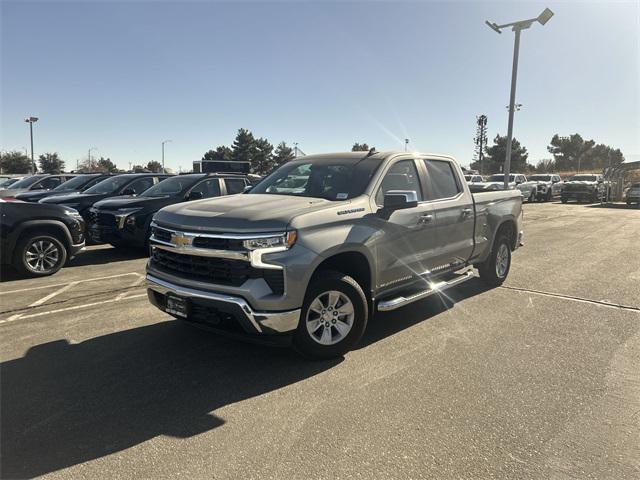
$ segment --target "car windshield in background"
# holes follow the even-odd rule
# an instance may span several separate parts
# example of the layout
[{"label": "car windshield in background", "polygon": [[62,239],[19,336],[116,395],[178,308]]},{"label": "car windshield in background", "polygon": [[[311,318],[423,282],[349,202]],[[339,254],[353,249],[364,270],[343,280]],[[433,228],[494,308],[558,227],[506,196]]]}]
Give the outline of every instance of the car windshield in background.
[{"label": "car windshield in background", "polygon": [[140,196],[145,197],[159,197],[176,195],[193,185],[196,180],[203,177],[201,176],[178,176],[172,178],[166,179],[143,192]]},{"label": "car windshield in background", "polygon": [[472,175],[464,175],[465,180],[467,181],[471,181],[472,179]]},{"label": "car windshield in background", "polygon": [[297,162],[284,165],[263,180],[248,193],[253,194],[270,194],[320,198],[331,200],[344,200],[356,197],[362,194],[379,165],[378,161],[373,160],[349,159],[336,159],[335,164],[325,159],[319,159],[311,162]]},{"label": "car windshield in background", "polygon": [[577,175],[570,178],[569,181],[586,181],[593,182],[597,180],[597,179],[595,175]]},{"label": "car windshield in background", "polygon": [[551,176],[549,175],[534,175],[529,177],[529,180],[534,181],[551,181]]},{"label": "car windshield in background", "polygon": [[[488,180],[490,182],[503,182],[504,180],[504,175],[502,174],[499,174],[495,175],[491,175]],[[509,181],[512,182],[516,179],[514,175],[510,175],[509,177]]]},{"label": "car windshield in background", "polygon": [[77,176],[63,183],[57,187],[53,189],[53,191],[60,192],[70,191],[74,191],[80,189],[88,180],[87,176],[80,175],[82,176]]},{"label": "car windshield in background", "polygon": [[16,183],[20,179],[6,178],[2,178],[4,179],[0,179],[0,188],[4,188],[8,187],[8,186]]},{"label": "car windshield in background", "polygon": [[130,181],[131,181],[131,177],[123,176],[116,176],[103,181],[86,190],[84,193],[91,194],[108,194],[116,192],[122,186]]},{"label": "car windshield in background", "polygon": [[29,187],[38,181],[46,177],[40,176],[29,176],[12,184],[11,187],[12,189],[27,188]]}]

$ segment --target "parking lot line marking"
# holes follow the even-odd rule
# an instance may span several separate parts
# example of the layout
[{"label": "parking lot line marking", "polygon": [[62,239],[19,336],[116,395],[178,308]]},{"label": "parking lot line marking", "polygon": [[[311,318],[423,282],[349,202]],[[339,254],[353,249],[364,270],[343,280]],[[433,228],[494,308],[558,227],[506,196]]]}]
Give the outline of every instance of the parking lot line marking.
[{"label": "parking lot line marking", "polygon": [[[130,288],[139,286],[143,281],[144,281],[145,277],[141,276],[140,277],[135,279],[129,287]],[[116,300],[120,300],[124,298],[129,298],[125,296],[130,292],[126,291],[121,293],[116,297]]]},{"label": "parking lot line marking", "polygon": [[500,288],[545,296],[564,299],[578,302],[594,304],[600,306],[631,311],[640,312],[640,307],[628,306],[630,305],[617,304],[574,296],[563,294],[547,292],[523,288],[502,285]]},{"label": "parking lot line marking", "polygon": [[0,324],[4,324],[15,321],[15,320],[32,318],[51,314],[75,310],[86,308],[109,303],[113,303],[119,301],[145,297],[148,295],[146,293],[134,295],[120,299],[116,298],[111,299],[92,303],[74,306],[42,312],[27,315],[23,314],[17,314],[4,320],[0,320]]},{"label": "parking lot line marking", "polygon": [[[16,293],[48,288],[61,287],[69,284],[67,283],[60,283],[58,284],[53,284],[14,290],[10,291],[0,291],[0,295]],[[76,283],[80,283],[94,281],[102,280],[121,277],[126,276],[135,275],[139,277],[143,278],[143,275],[137,272],[127,272],[129,273],[118,274],[109,276],[99,277],[74,281]]]},{"label": "parking lot line marking", "polygon": [[71,282],[65,286],[36,301],[29,305],[29,307],[35,307],[41,305],[52,298],[68,290],[74,286],[79,282]]}]

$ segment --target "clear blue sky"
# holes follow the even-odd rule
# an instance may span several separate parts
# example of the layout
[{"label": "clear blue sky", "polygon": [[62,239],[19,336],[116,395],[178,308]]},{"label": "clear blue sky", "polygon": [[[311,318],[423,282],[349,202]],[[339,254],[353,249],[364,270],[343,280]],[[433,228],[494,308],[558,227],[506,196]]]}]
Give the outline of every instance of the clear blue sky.
[{"label": "clear blue sky", "polygon": [[529,149],[531,161],[550,157],[545,149],[552,135],[576,133],[622,149],[628,159],[640,160],[640,8],[637,2],[408,2],[176,2],[136,1],[104,2],[1,1],[1,149],[28,148],[28,127],[22,119],[30,114],[41,118],[34,128],[35,154],[57,150],[70,168],[94,146],[98,155],[109,156],[121,167],[160,159],[160,142],[167,138],[167,166],[187,168],[209,148],[231,143],[239,126],[275,142],[298,142],[306,153],[348,150],[355,140],[381,149],[402,149],[402,138],[409,137],[414,150],[453,154],[464,165],[472,158],[475,115],[487,114],[490,138],[506,130],[513,33],[496,34],[484,25],[485,18],[501,23],[536,16],[547,5],[557,14],[544,28],[537,24],[523,33],[517,99],[524,107],[516,114],[515,135]]}]

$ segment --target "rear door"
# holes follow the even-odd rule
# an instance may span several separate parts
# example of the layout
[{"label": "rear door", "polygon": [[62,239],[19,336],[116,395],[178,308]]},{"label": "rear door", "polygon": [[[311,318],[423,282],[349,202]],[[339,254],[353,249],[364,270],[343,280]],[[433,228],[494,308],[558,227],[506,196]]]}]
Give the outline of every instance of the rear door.
[{"label": "rear door", "polygon": [[407,156],[391,162],[375,190],[374,201],[378,209],[382,208],[385,193],[393,190],[416,191],[418,202],[416,207],[392,211],[387,218],[377,214],[371,218],[380,224],[377,228],[381,234],[374,240],[377,272],[377,289],[388,290],[400,287],[415,280],[422,274],[431,269],[436,237],[432,230],[433,215],[430,203],[425,201],[423,190],[423,180],[419,173],[419,165],[415,159]]},{"label": "rear door", "polygon": [[228,178],[224,178],[226,189],[226,194],[231,195],[235,194],[242,193],[247,185],[247,184],[243,178]]},{"label": "rear door", "polygon": [[468,189],[464,189],[462,177],[458,174],[458,168],[452,160],[440,158],[427,158],[422,159],[427,176],[426,197],[433,209],[435,232],[437,238],[433,271],[437,273],[458,267],[466,262],[472,254],[473,248],[474,214],[473,199]]}]

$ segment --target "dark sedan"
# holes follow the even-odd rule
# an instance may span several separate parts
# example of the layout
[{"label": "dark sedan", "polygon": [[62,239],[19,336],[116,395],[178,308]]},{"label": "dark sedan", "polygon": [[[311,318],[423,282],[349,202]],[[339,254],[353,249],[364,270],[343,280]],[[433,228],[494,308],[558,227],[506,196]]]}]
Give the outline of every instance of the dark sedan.
[{"label": "dark sedan", "polygon": [[81,213],[86,222],[89,213],[89,209],[94,203],[107,198],[123,195],[131,196],[140,194],[154,185],[170,176],[165,174],[145,173],[141,174],[123,174],[112,177],[97,184],[81,193],[55,196],[42,199],[39,203],[65,205],[75,209]]},{"label": "dark sedan", "polygon": [[16,199],[27,202],[37,202],[42,199],[52,196],[61,195],[65,195],[82,192],[102,181],[113,176],[112,174],[81,174],[68,180],[51,190],[39,190],[20,193],[15,195]]},{"label": "dark sedan", "polygon": [[157,211],[166,206],[181,202],[232,194],[241,193],[250,183],[246,175],[232,174],[191,174],[177,176],[166,180],[154,186],[137,197],[105,199],[94,204],[88,216],[88,235],[92,241],[110,243],[115,246],[128,246],[145,247],[149,236],[150,224],[153,216]]}]

